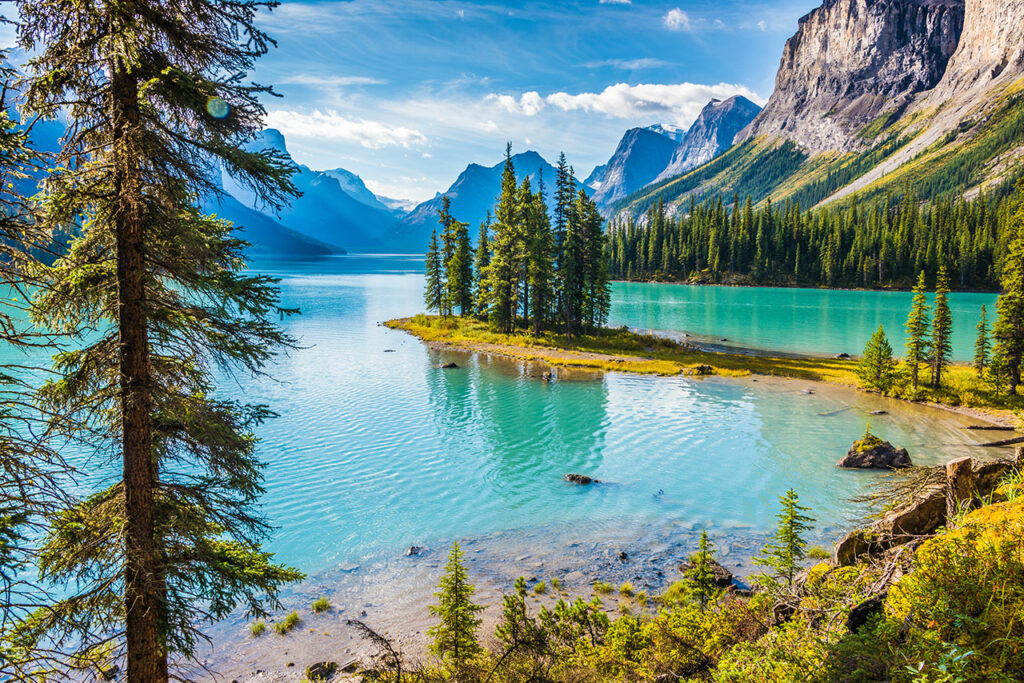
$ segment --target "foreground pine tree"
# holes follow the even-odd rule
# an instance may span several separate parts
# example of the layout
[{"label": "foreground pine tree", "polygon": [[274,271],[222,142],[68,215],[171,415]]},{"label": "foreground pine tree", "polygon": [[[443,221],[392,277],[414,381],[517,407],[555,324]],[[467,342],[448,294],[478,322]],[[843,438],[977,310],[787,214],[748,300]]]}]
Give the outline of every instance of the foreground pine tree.
[{"label": "foreground pine tree", "polygon": [[985,370],[989,362],[990,354],[990,345],[988,323],[986,306],[982,305],[979,322],[977,326],[977,335],[975,345],[975,352],[973,362],[974,367],[979,378],[984,377]]},{"label": "foreground pine tree", "polygon": [[424,294],[424,301],[428,311],[436,311],[443,314],[444,298],[446,288],[443,278],[443,264],[438,242],[436,229],[431,234],[425,261],[425,278],[426,282]]},{"label": "foreground pine tree", "polygon": [[906,361],[913,392],[918,392],[920,367],[928,358],[930,321],[929,316],[929,307],[927,302],[925,273],[922,271],[913,290],[914,295],[911,309],[906,325],[907,340],[906,345],[907,356]]},{"label": "foreground pine tree", "polygon": [[782,587],[791,590],[796,575],[800,570],[800,564],[806,555],[804,534],[811,529],[811,524],[816,520],[804,514],[811,508],[800,505],[797,493],[790,488],[780,499],[781,509],[777,515],[778,523],[771,542],[764,547],[759,555],[753,559],[754,563],[767,568],[770,573],[760,576],[761,583],[770,589]]},{"label": "foreground pine tree", "polygon": [[893,357],[893,350],[885,334],[883,326],[879,326],[866,345],[856,371],[863,386],[884,394],[891,390],[896,378],[896,363]]},{"label": "foreground pine tree", "polygon": [[168,658],[194,655],[203,623],[225,617],[239,602],[254,615],[275,604],[278,588],[302,575],[278,564],[258,546],[268,528],[256,509],[262,477],[252,428],[272,414],[265,406],[250,406],[216,397],[212,371],[215,367],[259,374],[275,353],[292,342],[273,322],[282,313],[273,279],[244,273],[243,242],[233,237],[230,224],[200,213],[200,198],[221,192],[220,172],[228,173],[270,206],[280,206],[294,194],[290,166],[280,154],[244,151],[260,129],[263,110],[256,98],[267,89],[244,82],[244,75],[271,43],[255,22],[260,2],[223,0],[88,2],[28,0],[21,2],[21,44],[32,56],[25,93],[29,112],[51,117],[67,114],[69,130],[45,188],[45,226],[74,236],[65,255],[39,274],[50,284],[34,300],[34,317],[42,326],[77,338],[77,346],[55,358],[55,378],[40,391],[47,411],[76,418],[89,428],[74,434],[98,452],[97,471],[118,460],[122,473],[111,486],[84,499],[55,521],[40,562],[44,576],[70,593],[25,623],[23,637],[39,645],[76,650],[112,645],[114,658],[124,657],[128,682],[160,683],[169,679]]},{"label": "foreground pine tree", "polygon": [[691,592],[703,612],[709,604],[713,603],[719,593],[712,564],[714,557],[714,544],[709,540],[706,530],[702,530],[697,551],[689,557],[690,567],[684,573],[684,577],[688,584]]},{"label": "foreground pine tree", "polygon": [[426,631],[431,638],[430,651],[457,677],[484,652],[477,638],[477,630],[482,620],[477,615],[484,608],[471,602],[476,588],[469,582],[463,562],[463,553],[457,542],[453,542],[437,594],[438,604],[430,607],[430,614],[439,619],[439,623]]},{"label": "foreground pine tree", "polygon": [[934,388],[940,388],[942,375],[945,369],[949,364],[952,351],[952,316],[948,300],[950,285],[946,269],[942,265],[937,276],[935,305],[931,339],[931,356],[932,374],[931,383]]},{"label": "foreground pine tree", "polygon": [[[1008,238],[1001,277],[1002,292],[997,303],[998,318],[993,328],[994,349],[993,370],[998,365],[999,372],[995,374],[1001,377],[1008,392],[1014,395],[1021,381],[1021,367],[1024,360],[1024,201],[1020,201],[1010,220]],[[1024,181],[1019,187],[1024,188]]]}]

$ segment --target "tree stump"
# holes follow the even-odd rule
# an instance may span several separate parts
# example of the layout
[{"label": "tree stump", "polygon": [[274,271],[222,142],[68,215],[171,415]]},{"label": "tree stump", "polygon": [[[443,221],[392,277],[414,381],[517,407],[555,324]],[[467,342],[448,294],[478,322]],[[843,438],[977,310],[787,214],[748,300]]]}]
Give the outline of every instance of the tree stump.
[{"label": "tree stump", "polygon": [[947,509],[946,514],[947,524],[953,521],[961,510],[965,507],[969,507],[973,504],[974,494],[974,475],[971,457],[965,457],[950,462],[946,465],[947,493]]}]

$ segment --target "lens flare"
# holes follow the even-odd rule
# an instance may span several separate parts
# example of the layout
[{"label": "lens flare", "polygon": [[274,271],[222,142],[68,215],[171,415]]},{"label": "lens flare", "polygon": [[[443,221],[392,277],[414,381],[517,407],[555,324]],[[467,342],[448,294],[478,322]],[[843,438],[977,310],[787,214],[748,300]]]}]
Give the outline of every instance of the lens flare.
[{"label": "lens flare", "polygon": [[229,114],[230,108],[227,102],[218,97],[212,97],[207,100],[206,108],[209,115],[216,119],[223,119]]}]

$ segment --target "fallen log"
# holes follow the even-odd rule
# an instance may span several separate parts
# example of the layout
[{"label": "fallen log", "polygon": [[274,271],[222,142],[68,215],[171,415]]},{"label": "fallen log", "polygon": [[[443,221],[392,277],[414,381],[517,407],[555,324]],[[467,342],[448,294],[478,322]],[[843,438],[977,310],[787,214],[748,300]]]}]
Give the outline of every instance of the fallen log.
[{"label": "fallen log", "polygon": [[999,447],[1012,445],[1020,443],[1024,443],[1024,437],[1015,437],[1015,438],[992,442],[980,444],[979,447]]},{"label": "fallen log", "polygon": [[966,430],[991,431],[1016,431],[1013,427],[993,425],[971,425],[962,428]]}]

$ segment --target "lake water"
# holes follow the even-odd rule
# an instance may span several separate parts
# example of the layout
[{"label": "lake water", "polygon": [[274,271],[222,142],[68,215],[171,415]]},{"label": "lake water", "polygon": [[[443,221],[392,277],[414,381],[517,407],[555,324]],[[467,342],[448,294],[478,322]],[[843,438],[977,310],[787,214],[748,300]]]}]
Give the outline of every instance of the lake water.
[{"label": "lake water", "polygon": [[[439,545],[501,531],[551,529],[583,538],[671,522],[706,528],[721,540],[732,534],[764,534],[772,524],[778,496],[794,486],[827,535],[834,536],[856,509],[849,500],[879,475],[836,470],[834,463],[863,431],[871,410],[886,409],[890,415],[870,418],[874,432],[909,449],[916,463],[935,463],[970,452],[971,436],[959,428],[967,419],[852,392],[786,382],[646,377],[615,374],[542,382],[530,367],[483,356],[441,356],[406,334],[379,326],[380,321],[421,311],[422,261],[414,258],[349,256],[304,263],[259,263],[258,270],[280,276],[285,305],[303,309],[285,324],[305,347],[280,360],[273,372],[277,380],[224,384],[225,393],[270,405],[281,415],[260,429],[262,458],[268,463],[265,513],[278,528],[268,546],[282,560],[311,573],[364,563],[368,558],[399,556],[409,545]],[[737,344],[807,353],[857,352],[880,321],[898,330],[910,299],[906,294],[765,289],[704,288],[639,284],[616,284],[612,320],[617,324],[728,337]],[[973,330],[976,309],[994,296],[953,295],[956,325]],[[568,471],[589,474],[609,484],[581,489],[561,481]],[[967,332],[957,337],[957,353],[963,357],[969,345]],[[437,364],[454,358],[461,369],[439,370]]]}]

